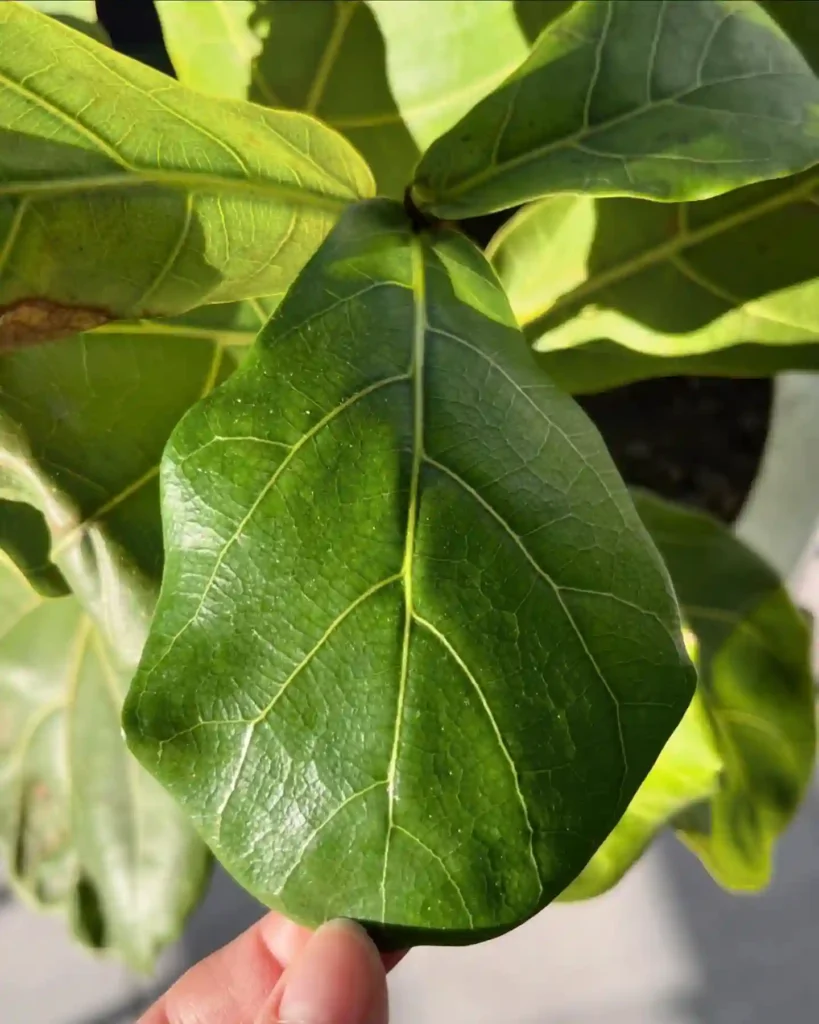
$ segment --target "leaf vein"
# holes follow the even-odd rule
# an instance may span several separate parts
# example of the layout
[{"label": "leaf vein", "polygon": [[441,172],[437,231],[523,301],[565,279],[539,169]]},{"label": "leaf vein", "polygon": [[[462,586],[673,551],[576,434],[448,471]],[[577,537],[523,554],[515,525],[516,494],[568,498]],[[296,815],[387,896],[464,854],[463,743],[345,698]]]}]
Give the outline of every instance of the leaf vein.
[{"label": "leaf vein", "polygon": [[387,784],[386,780],[378,780],[365,788],[350,795],[327,816],[313,831],[306,839],[298,853],[292,865],[287,870],[278,888],[276,895],[280,897],[293,874],[300,865],[305,854],[321,833],[349,804],[376,789]]},{"label": "leaf vein", "polygon": [[611,700],[614,710],[623,765],[623,776],[621,780],[621,797],[625,786],[625,782],[628,772],[628,764],[625,741],[622,725],[620,703],[587,644],[586,640],[575,619],[562,597],[562,589],[538,562],[520,537],[509,524],[483,496],[464,479],[448,467],[425,454],[424,459],[429,465],[448,476],[486,510],[504,530],[517,546],[529,563],[551,588],[588,661]]},{"label": "leaf vein", "polygon": [[507,763],[511,773],[517,797],[523,813],[529,844],[529,855],[538,885],[540,897],[543,892],[543,883],[534,848],[535,833],[532,825],[528,806],[522,790],[518,771],[490,705],[477,679],[464,660],[448,639],[430,622],[415,613],[414,620],[436,638],[459,667],[473,688],[490,723],[502,754]]},{"label": "leaf vein", "polygon": [[470,928],[474,926],[474,918],[466,900],[460,887],[448,869],[443,859],[424,843],[415,835],[405,828],[399,825],[395,825],[395,830],[403,834],[412,840],[439,864],[447,879],[457,894],[467,917],[467,922]]},{"label": "leaf vein", "polygon": [[170,653],[180,638],[199,617],[220,568],[229,551],[239,538],[265,498],[276,485],[284,472],[301,449],[331,422],[357,402],[383,388],[408,379],[406,373],[376,381],[355,393],[324,416],[292,446],[239,523],[220,551],[196,608],[191,616],[171,639],[163,653],[147,671],[146,678],[153,674]]}]

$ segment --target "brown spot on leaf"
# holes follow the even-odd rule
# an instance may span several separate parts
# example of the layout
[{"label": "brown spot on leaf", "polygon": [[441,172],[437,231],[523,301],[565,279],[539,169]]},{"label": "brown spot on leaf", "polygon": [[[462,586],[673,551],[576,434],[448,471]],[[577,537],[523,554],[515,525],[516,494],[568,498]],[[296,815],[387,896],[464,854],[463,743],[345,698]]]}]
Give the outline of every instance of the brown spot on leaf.
[{"label": "brown spot on leaf", "polygon": [[26,299],[0,309],[0,351],[50,341],[92,329],[110,320],[111,316],[102,309],[68,306],[42,299]]}]

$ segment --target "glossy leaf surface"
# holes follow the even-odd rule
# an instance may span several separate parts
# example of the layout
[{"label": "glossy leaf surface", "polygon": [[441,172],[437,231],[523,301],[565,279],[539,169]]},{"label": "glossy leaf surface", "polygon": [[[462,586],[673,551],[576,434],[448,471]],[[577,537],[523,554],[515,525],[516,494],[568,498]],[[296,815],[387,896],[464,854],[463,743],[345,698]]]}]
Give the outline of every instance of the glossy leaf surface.
[{"label": "glossy leaf surface", "polygon": [[667,578],[595,430],[574,403],[538,375],[487,261],[461,234],[445,231],[432,238],[412,234],[400,206],[382,201],[351,208],[299,278],[239,371],[184,419],[170,441],[162,474],[167,565],[157,613],[123,716],[131,747],[186,808],[222,862],[258,898],[309,924],[342,914],[380,925],[384,943],[474,941],[518,924],[563,889],[610,830],[685,710],[693,683]]},{"label": "glossy leaf surface", "polygon": [[484,214],[555,192],[637,196],[668,201],[702,199],[753,182],[801,171],[819,161],[819,84],[802,55],[757,4],[740,0],[581,0],[540,35],[527,62],[427,150],[415,175],[415,203],[439,217],[459,218]]},{"label": "glossy leaf surface", "polygon": [[336,132],[303,115],[203,97],[164,76],[18,4],[0,4],[0,133],[0,344],[11,345],[74,333],[110,318],[176,314],[203,303],[282,293],[346,205],[373,190],[370,174],[361,158]]},{"label": "glossy leaf surface", "polygon": [[174,802],[131,756],[121,736],[120,709],[128,679],[74,598],[43,599],[33,592],[4,554],[0,553],[0,846],[7,859],[11,882],[22,896],[47,909],[66,911],[78,937],[96,947],[115,950],[137,969],[150,968],[159,949],[178,935],[185,918],[199,897],[207,876],[208,852]]}]

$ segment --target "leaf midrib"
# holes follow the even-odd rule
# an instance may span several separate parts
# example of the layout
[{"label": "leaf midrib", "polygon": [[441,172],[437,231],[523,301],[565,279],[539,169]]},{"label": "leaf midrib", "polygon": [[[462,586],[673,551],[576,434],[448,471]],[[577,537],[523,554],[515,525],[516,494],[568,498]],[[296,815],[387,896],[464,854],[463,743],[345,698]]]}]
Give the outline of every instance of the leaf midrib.
[{"label": "leaf midrib", "polygon": [[350,198],[337,197],[300,186],[260,179],[252,180],[197,172],[171,171],[123,166],[122,172],[100,175],[76,176],[46,180],[0,183],[0,196],[62,195],[102,190],[129,189],[154,185],[200,194],[223,194],[227,192],[273,200],[296,206],[308,206],[338,213],[357,199],[351,194]]},{"label": "leaf midrib", "polygon": [[419,511],[420,476],[424,450],[424,364],[427,323],[424,254],[419,237],[413,235],[411,243],[412,284],[413,294],[413,331],[411,365],[409,371],[412,387],[412,423],[413,443],[404,555],[401,572],[404,594],[404,617],[398,690],[393,741],[387,773],[387,801],[388,817],[381,883],[382,921],[387,920],[387,880],[390,846],[394,830],[395,786],[409,670],[410,643],[414,618],[413,595],[413,572],[416,534]]},{"label": "leaf midrib", "polygon": [[[85,137],[91,142],[96,153],[105,157],[125,171],[156,183],[181,178],[185,181],[191,180],[190,172],[165,171],[155,168],[149,170],[137,168],[124,159],[115,147],[72,114],[31,88],[23,85],[5,71],[0,70],[0,84],[22,95],[34,105]],[[213,144],[217,145],[235,160],[238,168],[247,174],[248,168],[243,156],[218,135],[214,135],[207,126],[193,122],[180,111],[168,106],[158,98],[155,91],[149,92],[126,77],[115,67],[102,60],[88,40],[79,38],[74,42],[108,74],[117,79],[140,96],[159,105],[178,121],[189,126]],[[294,193],[312,197],[304,205],[330,204],[332,209],[340,209],[358,197],[349,188],[349,200],[332,199],[325,193],[302,186],[291,186],[284,183],[274,183],[280,190],[279,195]],[[271,125],[265,125],[281,145],[292,152],[298,161],[309,163],[314,171],[325,175],[336,185],[344,189],[346,185],[331,172],[315,163],[308,153],[301,152],[290,140],[283,136]],[[212,183],[234,182],[238,180],[217,175],[199,175],[193,177],[195,191],[197,181],[208,180]],[[0,195],[15,194],[14,187],[0,186]],[[247,181],[247,185],[252,189],[260,187],[260,183]],[[269,194],[272,182],[264,182],[262,186]],[[110,176],[95,176],[101,181]],[[24,194],[28,194],[27,189],[20,189]],[[284,116],[289,112],[281,111]]]},{"label": "leaf midrib", "polygon": [[819,182],[819,174],[815,174],[796,185],[749,207],[700,227],[683,231],[678,229],[672,238],[612,267],[598,274],[557,298],[543,313],[523,322],[522,327],[528,341],[534,342],[548,331],[549,321],[557,311],[563,307],[580,301],[649,267],[679,255],[686,250],[809,196]]},{"label": "leaf midrib", "polygon": [[[813,79],[813,76],[799,74],[795,72],[775,72],[771,71],[708,81],[659,100],[650,102],[591,126],[585,124],[574,132],[508,159],[501,164],[491,163],[483,169],[458,183],[426,196],[422,189],[420,196],[422,206],[450,201],[491,179],[498,173],[513,170],[539,160],[553,152],[580,145],[585,140],[593,139],[595,135],[625,123],[647,112],[675,104],[702,89],[722,85],[729,85],[743,79],[754,79],[774,76]],[[662,159],[662,154],[643,153],[625,155],[616,153],[594,152],[602,158],[619,160],[626,166],[629,159]],[[711,113],[732,116],[737,116],[735,111],[708,108]],[[751,158],[737,161],[745,165],[760,162]],[[706,161],[718,166],[723,160]],[[499,148],[500,140],[495,140],[494,152]],[[793,124],[780,119],[773,119],[778,123]],[[504,119],[504,125],[511,119],[511,115]],[[515,83],[509,82],[509,88],[513,87]],[[683,164],[687,158],[681,158]]]}]

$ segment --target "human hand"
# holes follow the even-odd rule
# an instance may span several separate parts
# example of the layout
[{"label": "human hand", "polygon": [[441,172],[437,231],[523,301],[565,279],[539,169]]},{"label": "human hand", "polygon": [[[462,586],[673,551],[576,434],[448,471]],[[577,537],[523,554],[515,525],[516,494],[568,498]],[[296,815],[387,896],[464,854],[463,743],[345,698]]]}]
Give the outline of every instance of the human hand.
[{"label": "human hand", "polygon": [[272,912],[228,945],[194,966],[141,1018],[138,1024],[388,1024],[386,973],[400,958],[401,953],[381,957],[365,931],[354,922],[339,920],[324,925],[313,933]]}]

